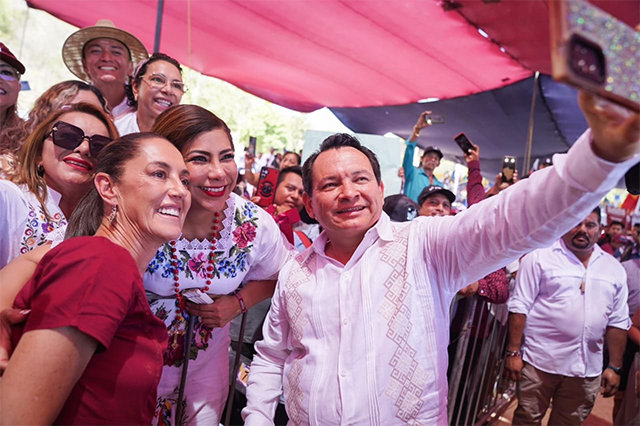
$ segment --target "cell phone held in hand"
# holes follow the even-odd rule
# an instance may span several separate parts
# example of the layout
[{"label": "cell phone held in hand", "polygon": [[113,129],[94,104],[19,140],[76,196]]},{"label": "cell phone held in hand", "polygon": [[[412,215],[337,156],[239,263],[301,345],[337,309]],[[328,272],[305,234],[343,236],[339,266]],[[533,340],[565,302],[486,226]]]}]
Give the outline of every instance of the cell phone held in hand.
[{"label": "cell phone held in hand", "polygon": [[279,170],[271,167],[262,167],[257,188],[256,195],[261,199],[256,203],[261,207],[265,208],[273,204],[277,182],[279,174]]},{"label": "cell phone held in hand", "polygon": [[255,158],[256,152],[257,138],[252,136],[250,136],[249,141],[249,145],[248,150],[251,156]]},{"label": "cell phone held in hand", "polygon": [[502,166],[502,182],[512,184],[514,183],[514,177],[516,169],[516,161],[517,161],[516,157],[510,156],[504,156]]},{"label": "cell phone held in hand", "polygon": [[430,114],[426,114],[425,117],[425,122],[430,125],[435,124],[444,124],[445,122],[445,117],[444,115]]},{"label": "cell phone held in hand", "polygon": [[468,138],[464,133],[459,133],[458,135],[454,137],[454,140],[458,145],[465,155],[469,155],[471,151],[475,151],[474,147],[471,143],[471,142]]},{"label": "cell phone held in hand", "polygon": [[640,111],[640,73],[638,69],[640,62],[640,33],[609,14],[583,0],[552,0],[548,2],[550,13],[550,19],[552,72],[554,79],[587,90],[621,105],[634,111]]}]

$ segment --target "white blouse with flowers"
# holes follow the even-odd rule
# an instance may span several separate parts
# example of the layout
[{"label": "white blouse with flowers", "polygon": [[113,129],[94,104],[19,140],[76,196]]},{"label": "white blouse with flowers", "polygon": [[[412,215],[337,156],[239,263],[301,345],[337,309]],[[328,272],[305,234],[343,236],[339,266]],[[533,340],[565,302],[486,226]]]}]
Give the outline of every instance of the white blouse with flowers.
[{"label": "white blouse with flowers", "polygon": [[176,317],[175,279],[176,263],[180,290],[205,287],[207,268],[213,266],[213,276],[209,294],[220,295],[232,293],[246,281],[274,279],[285,262],[295,254],[290,244],[286,241],[272,217],[256,205],[232,193],[227,203],[220,240],[216,241],[212,265],[208,264],[211,242],[205,241],[179,239],[175,243],[177,262],[173,258],[170,244],[166,244],[159,249],[144,275],[144,286],[147,291],[151,308],[155,315],[164,321],[169,331],[169,346],[164,355],[164,368],[158,390],[158,400],[154,424],[174,424],[179,423],[218,424],[227,395],[229,375],[229,324],[222,328],[209,329],[196,317],[194,337],[189,357],[187,383],[185,393],[186,406],[183,420],[175,421],[176,403],[185,350],[185,324],[181,317]]},{"label": "white blouse with flowers", "polygon": [[18,185],[5,180],[0,180],[0,235],[0,269],[8,264],[12,259],[33,249],[44,243],[47,236],[50,232],[67,224],[66,219],[59,206],[61,194],[47,187],[47,197],[44,202],[49,216],[49,220],[45,215],[44,209],[33,193],[29,191],[27,185]]}]

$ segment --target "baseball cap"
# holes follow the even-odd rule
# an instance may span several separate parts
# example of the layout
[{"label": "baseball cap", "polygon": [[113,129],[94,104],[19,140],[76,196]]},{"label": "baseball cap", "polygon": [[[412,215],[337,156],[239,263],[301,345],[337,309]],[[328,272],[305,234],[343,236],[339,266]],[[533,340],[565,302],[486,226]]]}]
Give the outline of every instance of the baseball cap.
[{"label": "baseball cap", "polygon": [[385,197],[383,207],[384,212],[388,214],[391,220],[395,222],[401,222],[410,221],[419,215],[418,214],[419,206],[412,200],[408,197],[402,194],[396,194]]},{"label": "baseball cap", "polygon": [[26,70],[24,66],[15,56],[8,48],[4,43],[0,42],[0,60],[2,60],[8,64],[12,67],[22,75],[24,74]]},{"label": "baseball cap", "polygon": [[428,153],[430,152],[434,152],[438,154],[440,161],[443,157],[443,155],[440,149],[436,146],[429,146],[425,148],[423,155]]},{"label": "baseball cap", "polygon": [[455,200],[455,195],[450,191],[442,187],[434,185],[430,185],[432,186],[425,187],[420,194],[418,198],[418,205],[422,205],[427,198],[434,194],[439,193],[443,194],[452,204]]}]

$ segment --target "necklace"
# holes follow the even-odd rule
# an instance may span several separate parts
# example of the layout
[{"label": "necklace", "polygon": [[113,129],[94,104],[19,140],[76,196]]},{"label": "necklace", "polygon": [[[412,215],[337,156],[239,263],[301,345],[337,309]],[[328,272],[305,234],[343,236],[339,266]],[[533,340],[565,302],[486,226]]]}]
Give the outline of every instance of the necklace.
[{"label": "necklace", "polygon": [[[185,307],[185,301],[180,291],[178,251],[176,247],[176,240],[169,241],[170,246],[173,270],[174,292],[176,296],[176,304],[175,319],[168,329],[168,334],[173,337],[171,347],[175,350],[178,346],[178,337],[186,334],[186,320],[183,314]],[[221,221],[221,213],[215,211],[212,228],[212,235],[209,253],[208,252],[205,270],[205,285],[201,290],[205,293],[209,292],[213,276],[215,243],[220,239]],[[188,263],[184,264],[185,269],[189,267]]]}]

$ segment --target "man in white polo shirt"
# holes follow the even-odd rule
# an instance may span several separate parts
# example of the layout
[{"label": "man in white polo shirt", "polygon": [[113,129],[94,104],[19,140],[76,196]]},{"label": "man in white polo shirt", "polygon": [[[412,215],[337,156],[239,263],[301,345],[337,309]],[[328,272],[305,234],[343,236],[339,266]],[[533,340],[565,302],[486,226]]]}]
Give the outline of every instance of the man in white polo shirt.
[{"label": "man in white polo shirt", "polygon": [[[518,405],[513,418],[513,425],[540,424],[552,400],[553,406],[549,421],[553,425],[580,425],[591,412],[601,385],[605,397],[613,396],[618,387],[627,331],[630,325],[627,303],[626,274],[620,263],[596,244],[601,230],[600,208],[596,207],[587,217],[550,247],[537,250],[525,256],[520,266],[515,287],[509,300],[509,333],[505,368],[511,379],[518,381],[517,388]],[[609,354],[609,365],[603,372],[603,346],[606,340]]]}]

